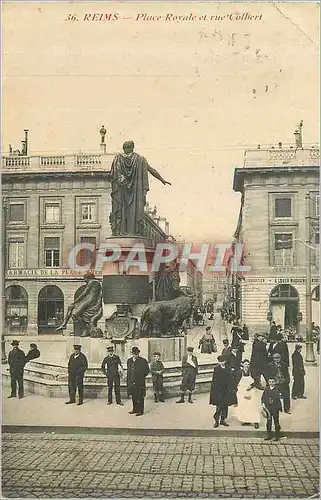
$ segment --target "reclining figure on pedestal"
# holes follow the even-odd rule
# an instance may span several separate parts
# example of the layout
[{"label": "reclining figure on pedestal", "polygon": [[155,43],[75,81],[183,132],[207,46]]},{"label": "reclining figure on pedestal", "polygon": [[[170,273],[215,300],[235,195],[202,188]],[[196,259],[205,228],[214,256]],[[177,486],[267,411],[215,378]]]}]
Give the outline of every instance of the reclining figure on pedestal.
[{"label": "reclining figure on pedestal", "polygon": [[88,336],[93,337],[102,337],[103,333],[97,326],[97,322],[103,316],[102,297],[102,287],[100,282],[95,277],[94,273],[87,271],[83,277],[86,283],[85,289],[83,291],[68,308],[64,321],[56,330],[66,329],[68,323],[71,318],[74,322],[74,335],[84,337]]}]

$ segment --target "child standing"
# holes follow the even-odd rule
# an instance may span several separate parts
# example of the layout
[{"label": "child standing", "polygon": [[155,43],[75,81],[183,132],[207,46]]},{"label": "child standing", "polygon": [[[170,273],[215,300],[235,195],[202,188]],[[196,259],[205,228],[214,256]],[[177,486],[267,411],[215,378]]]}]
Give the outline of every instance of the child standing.
[{"label": "child standing", "polygon": [[275,379],[269,378],[265,389],[262,395],[262,407],[266,410],[267,422],[266,426],[267,430],[267,435],[265,440],[272,440],[272,419],[274,420],[275,432],[275,441],[279,440],[280,429],[279,416],[280,411],[282,411],[282,407],[278,388],[276,386]]},{"label": "child standing", "polygon": [[160,353],[156,351],[153,355],[153,361],[151,362],[150,369],[152,377],[154,396],[154,401],[157,402],[165,402],[163,394],[164,392],[163,383],[163,378],[164,366],[160,358]]}]

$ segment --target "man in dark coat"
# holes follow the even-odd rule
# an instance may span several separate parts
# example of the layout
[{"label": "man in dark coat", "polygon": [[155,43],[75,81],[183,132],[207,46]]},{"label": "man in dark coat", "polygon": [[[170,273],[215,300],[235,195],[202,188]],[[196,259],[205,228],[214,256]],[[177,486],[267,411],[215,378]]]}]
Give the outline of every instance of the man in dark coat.
[{"label": "man in dark coat", "polygon": [[122,364],[119,356],[114,353],[114,347],[111,345],[106,347],[107,351],[107,355],[102,362],[101,369],[104,374],[107,378],[108,396],[107,405],[112,405],[112,392],[114,387],[115,394],[116,400],[116,404],[123,406],[121,399],[120,388],[120,371],[123,372]]},{"label": "man in dark coat", "polygon": [[292,399],[298,399],[296,398],[305,399],[307,398],[304,395],[305,386],[305,382],[304,377],[306,373],[304,367],[303,358],[301,352],[302,346],[298,344],[295,346],[295,350],[292,355],[292,373],[294,381],[293,380],[292,395]]},{"label": "man in dark coat", "polygon": [[175,403],[184,403],[185,392],[188,391],[189,394],[188,399],[188,403],[193,403],[192,397],[192,393],[195,388],[196,377],[198,373],[198,362],[197,357],[193,355],[194,347],[187,347],[187,355],[184,355],[182,359],[182,381],[180,389],[180,399]]},{"label": "man in dark coat", "polygon": [[25,361],[26,363],[32,360],[36,359],[40,357],[40,352],[36,344],[35,343],[31,343],[30,345],[30,349],[26,356]]},{"label": "man in dark coat", "polygon": [[281,356],[278,352],[273,355],[273,361],[268,366],[268,378],[274,379],[277,388],[278,388],[280,395],[283,400],[284,406],[284,412],[290,414],[290,387],[289,389],[290,378],[288,368],[285,363],[281,360]]},{"label": "man in dark coat", "polygon": [[266,347],[266,336],[263,334],[258,334],[253,343],[251,356],[250,361],[250,369],[251,375],[254,380],[250,387],[252,388],[255,387],[261,390],[265,390],[261,383],[261,374],[267,381],[267,377],[268,355]]},{"label": "man in dark coat", "polygon": [[242,338],[245,341],[249,340],[249,330],[245,323],[243,326],[242,333],[243,333]]},{"label": "man in dark coat", "polygon": [[278,332],[278,330],[275,321],[272,321],[270,328],[269,341],[269,342],[273,342],[277,340]]},{"label": "man in dark coat", "polygon": [[127,385],[128,395],[132,397],[133,409],[128,413],[140,416],[144,414],[144,399],[146,395],[146,378],[149,373],[149,368],[148,363],[146,359],[139,356],[140,350],[136,347],[132,347],[132,357],[128,359],[127,364]]},{"label": "man in dark coat", "polygon": [[79,399],[77,405],[83,405],[83,381],[84,375],[88,367],[87,357],[81,352],[81,345],[74,345],[74,353],[70,357],[68,364],[68,376],[69,400],[64,404],[70,404],[75,403],[76,395],[76,391],[78,388],[78,393]]},{"label": "man in dark coat", "polygon": [[242,358],[244,350],[244,345],[245,341],[243,339],[243,333],[242,328],[236,325],[234,325],[231,330],[232,335],[231,348],[233,349],[237,349],[237,357],[240,363],[242,362]]},{"label": "man in dark coat", "polygon": [[233,377],[235,384],[236,389],[242,377],[241,365],[239,360],[238,353],[238,349],[236,348],[232,348],[230,353],[226,359],[226,366],[230,371]]},{"label": "man in dark coat", "polygon": [[288,367],[289,367],[289,353],[287,344],[283,339],[282,333],[278,333],[274,342],[270,342],[270,344],[268,350],[269,362],[273,361],[272,360],[273,354],[278,353],[281,355],[282,362]]},{"label": "man in dark coat", "polygon": [[226,365],[226,358],[219,355],[217,359],[219,364],[215,366],[212,381],[210,395],[210,405],[216,405],[216,411],[214,414],[214,419],[215,421],[214,428],[216,428],[220,425],[229,426],[226,421],[228,414],[228,406],[238,403],[237,402],[235,383],[232,375]]},{"label": "man in dark coat", "polygon": [[16,397],[17,391],[17,383],[18,385],[18,395],[20,399],[23,398],[24,394],[23,378],[25,362],[25,354],[19,347],[19,341],[13,340],[11,344],[13,348],[9,353],[8,358],[8,362],[10,371],[11,383],[11,393],[8,398]]}]

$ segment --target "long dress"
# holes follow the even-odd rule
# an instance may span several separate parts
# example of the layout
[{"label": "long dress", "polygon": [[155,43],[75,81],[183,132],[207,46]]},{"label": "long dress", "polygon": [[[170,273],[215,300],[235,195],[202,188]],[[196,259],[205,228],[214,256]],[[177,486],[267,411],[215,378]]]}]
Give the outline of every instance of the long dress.
[{"label": "long dress", "polygon": [[250,385],[252,381],[251,375],[246,375],[242,371],[242,377],[239,383],[237,393],[238,405],[235,409],[235,415],[240,422],[245,423],[260,423],[260,401],[261,391],[254,388],[249,391],[246,390]]}]

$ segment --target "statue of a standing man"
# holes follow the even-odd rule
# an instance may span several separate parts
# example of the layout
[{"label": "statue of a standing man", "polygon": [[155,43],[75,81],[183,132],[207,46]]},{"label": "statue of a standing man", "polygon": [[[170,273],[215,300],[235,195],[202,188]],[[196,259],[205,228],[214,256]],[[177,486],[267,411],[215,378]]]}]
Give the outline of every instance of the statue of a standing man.
[{"label": "statue of a standing man", "polygon": [[105,144],[105,138],[107,131],[104,125],[103,124],[100,130],[101,140],[101,144]]},{"label": "statue of a standing man", "polygon": [[165,180],[155,169],[150,166],[145,158],[134,152],[134,141],[126,141],[123,146],[124,153],[120,153],[114,158],[111,169],[112,196],[112,212],[110,218],[113,236],[126,235],[138,235],[142,236],[142,224],[144,217],[144,208],[146,201],[146,195],[149,189],[148,172],[165,185],[170,183]]}]

